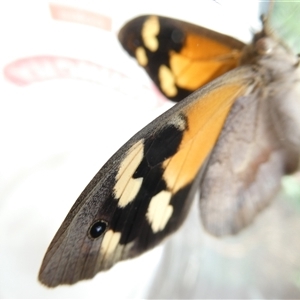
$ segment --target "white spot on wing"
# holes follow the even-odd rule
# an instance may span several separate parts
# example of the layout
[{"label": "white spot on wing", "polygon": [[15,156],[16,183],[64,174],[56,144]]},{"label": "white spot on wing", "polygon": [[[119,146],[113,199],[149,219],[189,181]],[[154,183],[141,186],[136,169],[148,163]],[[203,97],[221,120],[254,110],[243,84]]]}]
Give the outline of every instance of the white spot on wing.
[{"label": "white spot on wing", "polygon": [[[104,252],[104,248],[100,247],[100,252],[98,256],[97,261],[95,265],[95,268],[97,271],[106,270],[113,266],[115,263],[123,259],[128,258],[130,257],[130,253],[134,245],[134,241],[124,245],[120,244],[118,240],[118,242],[116,246],[115,246],[113,251],[111,251],[114,248],[110,246],[111,247],[107,248],[112,252]],[[111,233],[109,238],[107,239],[111,239],[112,235]],[[109,231],[113,232],[112,230]]]},{"label": "white spot on wing", "polygon": [[122,207],[126,206],[128,203],[132,201],[138,192],[143,180],[142,178],[133,179],[132,177],[143,158],[143,148],[144,150],[143,140],[140,140],[135,144],[127,151],[126,155],[121,164],[118,173],[116,177],[116,183],[114,187],[114,194],[115,198],[120,199],[118,203],[119,206]]},{"label": "white spot on wing", "polygon": [[115,232],[112,230],[110,230],[105,233],[101,246],[101,253],[104,255],[108,255],[112,253],[116,248],[118,245],[121,237],[121,233],[119,232]]},{"label": "white spot on wing", "polygon": [[187,125],[185,120],[183,116],[179,114],[175,115],[174,114],[174,118],[173,116],[172,118],[168,123],[168,125],[172,125],[179,129],[180,131],[184,131],[186,129]]},{"label": "white spot on wing", "polygon": [[145,22],[143,26],[141,34],[142,36],[143,41],[145,45],[149,50],[153,52],[157,50],[159,46],[159,43],[156,36],[157,36],[160,30],[160,28],[159,21],[157,16],[150,16]]},{"label": "white spot on wing", "polygon": [[160,86],[162,90],[168,97],[172,97],[176,95],[178,91],[177,92],[177,88],[175,84],[175,79],[174,75],[170,69],[166,66],[165,65],[161,65],[158,72],[158,76],[160,84]]},{"label": "white spot on wing", "polygon": [[172,205],[168,205],[172,195],[171,192],[166,191],[162,191],[156,195],[151,199],[146,216],[149,222],[154,233],[155,233],[164,229],[173,212],[173,208]]},{"label": "white spot on wing", "polygon": [[142,177],[140,178],[135,178],[137,179],[130,178],[119,200],[118,205],[120,207],[124,207],[134,199],[138,192],[142,184],[143,179]]},{"label": "white spot on wing", "polygon": [[144,48],[142,47],[138,47],[135,52],[135,55],[137,60],[140,65],[144,67],[148,64],[148,60],[146,52]]}]

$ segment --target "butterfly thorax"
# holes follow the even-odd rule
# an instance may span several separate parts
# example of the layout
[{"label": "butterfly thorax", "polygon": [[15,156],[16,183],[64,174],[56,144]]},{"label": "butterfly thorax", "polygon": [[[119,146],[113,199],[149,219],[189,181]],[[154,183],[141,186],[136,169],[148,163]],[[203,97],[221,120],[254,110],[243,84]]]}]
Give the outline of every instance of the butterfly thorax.
[{"label": "butterfly thorax", "polygon": [[274,61],[276,65],[277,72],[282,73],[288,71],[292,68],[294,69],[298,64],[299,60],[298,56],[294,55],[286,45],[279,40],[277,38],[270,30],[263,29],[262,31],[254,35],[253,39],[251,44],[247,45],[243,50],[241,57],[240,63],[241,65],[252,64],[256,64],[263,65],[268,68],[274,68]]}]

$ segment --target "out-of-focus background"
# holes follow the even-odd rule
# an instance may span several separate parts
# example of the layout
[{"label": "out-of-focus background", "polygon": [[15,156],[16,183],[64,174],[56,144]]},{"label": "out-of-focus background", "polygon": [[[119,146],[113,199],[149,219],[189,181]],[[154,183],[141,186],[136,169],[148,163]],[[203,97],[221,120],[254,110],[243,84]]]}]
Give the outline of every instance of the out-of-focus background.
[{"label": "out-of-focus background", "polygon": [[97,171],[115,151],[135,133],[172,104],[161,96],[141,68],[123,50],[117,42],[117,32],[126,21],[141,14],[159,14],[192,22],[235,37],[245,42],[251,41],[252,32],[260,28],[259,16],[260,4],[255,1],[196,0],[176,1],[126,1],[122,0],[106,1],[0,1],[0,137],[1,141],[0,170],[0,298],[117,298],[295,298],[300,295],[300,238],[299,179],[296,177],[284,180],[285,189],[271,207],[261,214],[255,224],[238,236],[221,240],[210,237],[201,230],[196,202],[187,221],[179,232],[171,237],[161,246],[136,259],[120,263],[110,270],[97,275],[93,280],[81,282],[73,286],[64,286],[53,289],[46,288],[37,281],[37,276],[43,256],[53,236],[77,197]]}]

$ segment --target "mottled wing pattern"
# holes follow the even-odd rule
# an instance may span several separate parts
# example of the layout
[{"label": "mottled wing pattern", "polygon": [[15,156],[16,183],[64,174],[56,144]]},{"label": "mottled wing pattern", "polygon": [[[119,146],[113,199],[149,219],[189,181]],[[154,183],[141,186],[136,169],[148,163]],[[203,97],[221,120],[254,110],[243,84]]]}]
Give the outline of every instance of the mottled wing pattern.
[{"label": "mottled wing pattern", "polygon": [[123,146],[104,166],[86,188],[75,203],[50,245],[41,267],[39,278],[47,286],[56,286],[60,284],[71,284],[83,279],[91,278],[98,272],[109,268],[117,262],[140,254],[156,245],[180,226],[189,208],[194,191],[197,176],[214,146],[231,107],[237,98],[248,93],[254,81],[252,69],[244,66],[223,76],[187,98],[145,127]]},{"label": "mottled wing pattern", "polygon": [[200,87],[230,70],[238,66],[244,44],[237,40],[228,36],[185,22],[164,17],[154,16],[141,16],[130,21],[122,28],[119,34],[119,39],[124,48],[131,56],[135,57],[140,65],[145,68],[148,74],[164,95],[168,98],[174,101],[180,101]]}]

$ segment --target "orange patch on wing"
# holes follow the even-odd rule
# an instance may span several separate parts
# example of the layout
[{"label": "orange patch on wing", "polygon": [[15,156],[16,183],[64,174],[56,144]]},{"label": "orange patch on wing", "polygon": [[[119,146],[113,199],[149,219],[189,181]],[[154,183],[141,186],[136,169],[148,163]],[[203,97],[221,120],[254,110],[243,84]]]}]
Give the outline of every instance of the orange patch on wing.
[{"label": "orange patch on wing", "polygon": [[175,77],[175,81],[178,86],[190,90],[195,90],[205,84],[234,68],[237,66],[241,55],[240,51],[231,48],[208,38],[194,35],[187,35],[184,47],[181,49],[180,53],[173,51],[170,54],[170,67]]},{"label": "orange patch on wing", "polygon": [[188,34],[186,38],[184,46],[180,52],[182,56],[188,57],[195,60],[211,60],[209,59],[225,56],[231,56],[237,60],[239,59],[240,55],[240,51],[236,50],[224,44],[203,36],[198,35]]},{"label": "orange patch on wing", "polygon": [[222,129],[224,123],[232,105],[238,97],[242,95],[246,89],[246,85],[232,84],[228,84],[217,88],[209,92],[188,106],[185,114],[187,118],[188,128],[184,133],[178,152],[173,156],[164,162],[165,171],[163,176],[169,189],[174,193],[188,184],[194,179],[203,163],[214,146]]},{"label": "orange patch on wing", "polygon": [[207,83],[220,76],[230,70],[236,67],[236,63],[231,61],[220,61],[216,60],[206,61],[194,61],[191,59],[185,57],[180,54],[174,53],[170,59],[170,66],[175,78],[175,82],[179,87],[184,88],[190,90],[195,90]]}]

